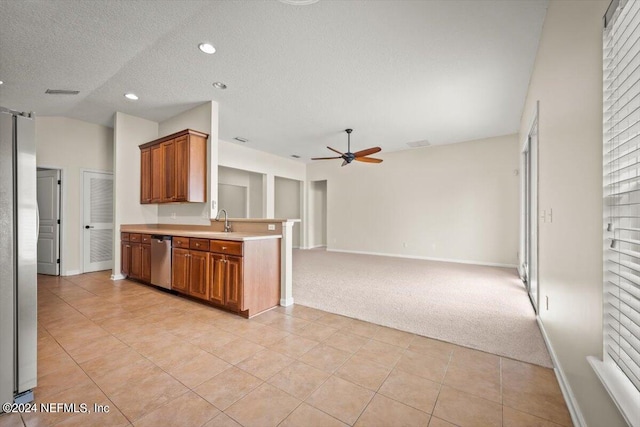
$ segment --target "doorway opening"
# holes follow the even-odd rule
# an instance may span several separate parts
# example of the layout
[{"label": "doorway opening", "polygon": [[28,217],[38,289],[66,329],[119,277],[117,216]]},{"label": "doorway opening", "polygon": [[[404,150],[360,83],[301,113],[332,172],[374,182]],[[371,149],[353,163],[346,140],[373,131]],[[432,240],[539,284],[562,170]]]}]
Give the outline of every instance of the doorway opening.
[{"label": "doorway opening", "polygon": [[538,274],[538,209],[537,178],[538,160],[537,156],[538,148],[538,112],[536,106],[536,112],[524,145],[522,153],[522,204],[523,220],[521,238],[521,249],[522,257],[520,273],[525,284],[534,310],[538,312],[539,299]]},{"label": "doorway opening", "polygon": [[218,166],[218,208],[226,210],[229,218],[265,218],[264,175],[250,171],[221,166]]},{"label": "doorway opening", "polygon": [[327,247],[327,180],[320,181],[310,181],[309,207],[310,225],[309,248]]},{"label": "doorway opening", "polygon": [[39,168],[37,170],[37,190],[38,222],[39,230],[37,242],[37,273],[41,274],[59,276],[61,269],[61,236],[62,218],[61,200],[62,192],[61,169]]},{"label": "doorway opening", "polygon": [[83,238],[83,273],[113,269],[112,243],[113,239],[113,173],[83,170],[82,174]]}]

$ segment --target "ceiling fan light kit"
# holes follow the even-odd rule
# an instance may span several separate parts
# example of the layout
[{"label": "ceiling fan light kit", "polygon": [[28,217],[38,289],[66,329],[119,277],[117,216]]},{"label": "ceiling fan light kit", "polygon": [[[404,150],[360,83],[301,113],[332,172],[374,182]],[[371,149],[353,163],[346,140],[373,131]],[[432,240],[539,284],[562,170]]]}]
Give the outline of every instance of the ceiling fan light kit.
[{"label": "ceiling fan light kit", "polygon": [[380,163],[384,160],[381,159],[368,157],[366,157],[372,154],[382,151],[380,147],[374,147],[363,150],[353,153],[350,150],[350,136],[354,129],[344,129],[348,136],[348,149],[346,153],[343,153],[331,147],[326,147],[330,150],[340,155],[341,156],[329,157],[312,158],[312,160],[344,159],[343,160],[342,166],[349,164],[354,160],[367,163]]}]

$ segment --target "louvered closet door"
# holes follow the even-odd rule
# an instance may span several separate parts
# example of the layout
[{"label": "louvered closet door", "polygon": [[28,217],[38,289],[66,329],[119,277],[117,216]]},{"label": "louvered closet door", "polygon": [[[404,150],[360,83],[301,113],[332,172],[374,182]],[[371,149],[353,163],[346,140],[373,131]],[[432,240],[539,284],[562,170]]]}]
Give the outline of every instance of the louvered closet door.
[{"label": "louvered closet door", "polygon": [[111,269],[113,262],[112,250],[113,228],[113,174],[106,173],[83,171],[83,239],[84,243],[83,250],[83,272],[90,272]]}]

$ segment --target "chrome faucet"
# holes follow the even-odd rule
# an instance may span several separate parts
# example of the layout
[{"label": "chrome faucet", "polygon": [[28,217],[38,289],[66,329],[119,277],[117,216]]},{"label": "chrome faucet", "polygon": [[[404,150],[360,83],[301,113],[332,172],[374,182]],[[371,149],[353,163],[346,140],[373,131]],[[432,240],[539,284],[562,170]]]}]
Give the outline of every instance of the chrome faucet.
[{"label": "chrome faucet", "polygon": [[225,209],[220,209],[222,210],[219,210],[215,220],[218,221],[220,220],[220,215],[223,211],[224,212],[225,222],[224,228],[224,232],[229,232],[231,231],[231,227],[228,222],[228,215]]}]

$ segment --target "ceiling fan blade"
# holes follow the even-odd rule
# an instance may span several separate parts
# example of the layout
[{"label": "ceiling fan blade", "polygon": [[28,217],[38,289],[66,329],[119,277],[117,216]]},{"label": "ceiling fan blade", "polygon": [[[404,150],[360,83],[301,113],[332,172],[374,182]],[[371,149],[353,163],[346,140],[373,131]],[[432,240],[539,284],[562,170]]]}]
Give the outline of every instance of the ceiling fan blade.
[{"label": "ceiling fan blade", "polygon": [[336,153],[341,155],[342,156],[345,154],[341,152],[328,146],[327,147],[328,149]]},{"label": "ceiling fan blade", "polygon": [[373,147],[371,148],[359,151],[355,153],[354,154],[355,157],[361,157],[376,153],[381,151],[381,148],[379,147]]},{"label": "ceiling fan blade", "polygon": [[339,156],[335,156],[337,157],[325,157],[315,158],[311,158],[311,160],[318,160],[335,159],[340,159],[343,157]]},{"label": "ceiling fan blade", "polygon": [[371,163],[380,163],[384,160],[381,159],[368,157],[356,157],[355,160],[357,161]]}]

